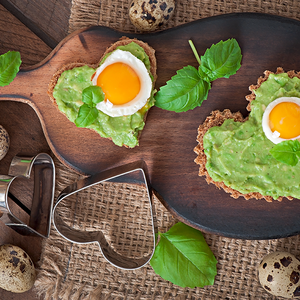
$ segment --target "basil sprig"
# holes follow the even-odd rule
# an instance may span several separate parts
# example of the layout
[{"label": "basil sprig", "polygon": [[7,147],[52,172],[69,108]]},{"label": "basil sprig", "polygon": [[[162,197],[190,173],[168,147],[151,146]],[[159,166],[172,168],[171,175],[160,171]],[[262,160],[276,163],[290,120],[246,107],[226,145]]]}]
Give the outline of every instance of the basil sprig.
[{"label": "basil sprig", "polygon": [[21,59],[20,53],[16,51],[8,51],[7,53],[0,55],[0,86],[5,86],[10,84],[16,76],[16,75],[19,71],[20,66],[22,62]]},{"label": "basil sprig", "polygon": [[211,82],[219,78],[227,78],[237,72],[241,65],[242,56],[240,47],[235,39],[230,39],[225,42],[221,41],[207,49],[204,55],[200,59],[195,47],[190,39],[189,42],[193,52],[199,64],[198,70],[194,67],[189,65],[177,71],[177,74],[170,79],[165,86],[162,86],[155,96],[155,104],[156,106],[166,110],[178,112],[183,112],[194,109],[196,107],[201,105],[203,101],[207,99],[208,93],[211,88]]},{"label": "basil sprig", "polygon": [[86,88],[85,88],[82,93],[82,101],[84,104],[80,106],[76,120],[75,118],[75,123],[77,127],[86,127],[90,125],[97,119],[99,112],[97,108],[96,107],[97,103],[99,103],[104,100],[105,96],[100,86],[90,86]]},{"label": "basil sprig", "polygon": [[277,160],[280,162],[284,163],[291,166],[295,166],[297,164],[300,157],[300,142],[297,140],[286,140],[288,141],[283,141],[277,144],[270,150],[270,154]]},{"label": "basil sprig", "polygon": [[155,272],[163,278],[179,286],[192,288],[197,287],[202,287],[214,284],[214,279],[217,273],[217,269],[216,267],[217,261],[215,257],[206,242],[201,232],[183,223],[177,223],[166,233],[159,232],[160,239],[150,263]]}]

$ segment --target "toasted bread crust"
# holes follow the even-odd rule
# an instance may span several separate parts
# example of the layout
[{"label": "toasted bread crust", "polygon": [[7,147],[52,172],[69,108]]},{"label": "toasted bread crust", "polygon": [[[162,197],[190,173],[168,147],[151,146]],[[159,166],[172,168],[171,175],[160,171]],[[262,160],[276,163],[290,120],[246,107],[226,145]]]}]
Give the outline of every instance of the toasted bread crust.
[{"label": "toasted bread crust", "polygon": [[[220,189],[221,188],[233,198],[243,197],[247,200],[251,198],[260,199],[264,199],[269,202],[272,202],[272,200],[276,200],[281,201],[285,197],[279,197],[278,199],[274,199],[270,196],[266,196],[256,192],[245,194],[242,193],[225,185],[224,182],[217,182],[212,179],[209,174],[205,166],[206,166],[207,159],[204,151],[203,142],[203,138],[208,129],[215,126],[221,126],[226,119],[233,119],[238,122],[245,122],[248,118],[243,118],[242,114],[239,112],[232,113],[228,108],[223,111],[216,110],[212,112],[210,116],[207,117],[204,123],[199,126],[198,131],[197,139],[198,145],[194,148],[194,152],[197,154],[197,158],[193,161],[200,166],[198,176],[205,176],[208,184],[212,183],[213,184]],[[251,111],[251,107],[250,105],[253,100],[255,100],[255,95],[254,91],[260,87],[263,82],[267,80],[270,74],[274,73],[270,71],[264,71],[264,77],[259,77],[256,85],[251,85],[249,88],[252,94],[247,95],[246,98],[249,102],[246,110]],[[296,77],[300,78],[300,72],[288,71],[287,73],[290,78]],[[279,67],[275,74],[283,73],[285,71]],[[291,200],[294,198],[289,196],[288,195],[287,199]]]},{"label": "toasted bread crust", "polygon": [[[64,71],[74,69],[72,68],[81,67],[86,65],[92,68],[98,68],[99,64],[106,54],[111,52],[119,46],[123,46],[134,42],[143,48],[145,52],[148,56],[150,61],[150,71],[153,77],[153,89],[157,78],[157,64],[155,54],[155,50],[145,42],[135,39],[130,39],[126,37],[122,37],[121,39],[113,44],[107,48],[105,52],[102,56],[98,63],[94,64],[90,64],[82,62],[75,62],[68,64],[64,65],[58,70],[56,72],[53,76],[48,86],[48,90],[47,92],[50,98],[54,105],[56,105],[57,109],[63,114],[58,108],[56,101],[53,95],[53,91],[56,85],[59,78]],[[144,114],[144,123],[147,117],[148,111]],[[139,131],[138,138],[140,137],[142,131]],[[127,148],[127,145],[122,145]]]}]

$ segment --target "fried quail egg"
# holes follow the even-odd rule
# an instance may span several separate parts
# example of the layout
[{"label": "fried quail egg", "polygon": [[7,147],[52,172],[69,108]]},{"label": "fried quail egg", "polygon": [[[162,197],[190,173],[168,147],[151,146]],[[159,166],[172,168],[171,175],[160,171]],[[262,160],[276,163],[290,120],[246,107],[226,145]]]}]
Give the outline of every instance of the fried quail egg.
[{"label": "fried quail egg", "polygon": [[101,87],[105,95],[105,100],[97,104],[97,109],[112,117],[116,117],[128,115],[132,115],[143,107],[147,102],[151,95],[152,87],[152,80],[146,67],[142,61],[129,52],[118,49],[109,55],[101,66],[96,70],[95,75],[92,80],[93,85],[97,85]]},{"label": "fried quail egg", "polygon": [[275,144],[277,144],[283,141],[290,140],[300,139],[300,98],[294,97],[282,97],[273,101],[267,106],[263,115],[262,122],[262,127],[265,134],[267,138]]}]

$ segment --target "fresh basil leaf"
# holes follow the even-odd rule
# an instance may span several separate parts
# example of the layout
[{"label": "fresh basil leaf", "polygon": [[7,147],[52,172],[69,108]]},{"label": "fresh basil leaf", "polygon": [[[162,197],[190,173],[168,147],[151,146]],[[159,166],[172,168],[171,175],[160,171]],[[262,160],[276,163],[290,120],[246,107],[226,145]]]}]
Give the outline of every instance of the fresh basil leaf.
[{"label": "fresh basil leaf", "polygon": [[19,71],[19,68],[21,64],[21,57],[19,52],[13,51],[9,51],[6,53],[1,55],[0,58],[0,86],[4,86],[8,85],[12,82],[16,75]]},{"label": "fresh basil leaf", "polygon": [[300,157],[300,142],[297,140],[287,140],[289,141],[284,141],[280,143],[275,145],[270,151],[270,153],[274,158],[280,162],[284,163],[291,166],[295,166],[298,162],[298,157]]},{"label": "fresh basil leaf", "polygon": [[202,70],[200,66],[198,68],[198,73],[201,78],[205,81],[210,82],[210,79],[206,73]]},{"label": "fresh basil leaf", "polygon": [[202,102],[207,99],[208,93],[211,87],[211,81],[223,77],[227,78],[235,73],[240,68],[242,55],[240,47],[235,39],[230,39],[224,42],[223,41],[211,46],[200,59],[196,49],[192,41],[188,40],[197,61],[200,64],[198,70],[191,66],[187,66],[178,71],[176,75],[169,80],[165,86],[161,87],[155,97],[156,102],[155,105],[163,109],[178,112],[184,112],[193,109],[198,106],[201,106]]},{"label": "fresh basil leaf", "polygon": [[187,66],[177,71],[177,74],[170,79],[165,86],[161,87],[160,91],[158,91],[155,97],[156,102],[155,103],[156,106],[167,110],[178,112],[183,112],[194,109],[196,107],[201,105],[203,101],[207,99],[208,92],[211,87],[210,83],[203,80],[200,76],[196,68],[191,66]]},{"label": "fresh basil leaf", "polygon": [[82,93],[82,102],[83,102],[89,106],[91,107],[95,107],[97,104],[98,103],[104,101],[105,97],[105,96],[100,86],[90,86],[86,88],[85,88]]},{"label": "fresh basil leaf", "polygon": [[201,63],[200,67],[203,72],[207,74],[211,81],[224,77],[227,78],[236,73],[239,68],[240,69],[242,56],[240,47],[235,39],[230,39],[224,42],[222,41],[216,44],[213,44],[210,48],[206,50],[204,56],[201,56]]},{"label": "fresh basil leaf", "polygon": [[213,285],[217,271],[216,267],[217,261],[205,240],[201,232],[183,223],[177,223],[166,233],[159,233],[160,239],[150,263],[155,272],[163,278],[179,286],[192,288],[197,287],[203,287],[207,285]]},{"label": "fresh basil leaf", "polygon": [[97,119],[98,115],[99,112],[97,108],[88,106],[87,104],[83,104],[79,109],[78,115],[76,119],[75,120],[75,125],[78,127],[86,127],[90,125]]}]

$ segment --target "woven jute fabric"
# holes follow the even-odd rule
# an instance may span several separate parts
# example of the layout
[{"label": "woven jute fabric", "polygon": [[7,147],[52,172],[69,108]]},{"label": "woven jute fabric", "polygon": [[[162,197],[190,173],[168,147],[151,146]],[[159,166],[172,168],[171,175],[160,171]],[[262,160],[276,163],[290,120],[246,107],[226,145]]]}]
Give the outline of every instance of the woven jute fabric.
[{"label": "woven jute fabric", "polygon": [[[176,8],[172,19],[165,25],[161,29],[169,28],[193,21],[199,19],[227,13],[252,12],[264,13],[282,16],[300,20],[300,1],[296,0],[271,0],[267,1],[259,0],[175,0]],[[73,0],[71,15],[69,25],[70,32],[86,27],[96,25],[106,26],[118,30],[126,32],[138,32],[132,24],[128,16],[128,11],[130,6],[131,0]]]},{"label": "woven jute fabric", "polygon": [[[149,264],[137,270],[129,271],[118,269],[107,262],[102,255],[97,244],[74,244],[67,241],[52,227],[50,237],[44,240],[43,249],[35,289],[44,300],[111,299],[172,299],[177,300],[194,299],[279,299],[265,292],[258,282],[257,273],[257,268],[264,255],[277,250],[290,252],[296,255],[300,253],[300,245],[299,236],[273,240],[245,240],[226,238],[211,234],[204,234],[206,240],[218,261],[217,268],[218,272],[213,286],[192,289],[179,287],[163,279],[155,273]],[[139,186],[120,183],[110,183],[106,182],[87,189],[61,202],[58,212],[69,226],[79,230],[102,230],[111,244],[119,253],[133,258],[148,254],[152,243],[151,236],[151,217],[145,189]],[[71,171],[55,159],[57,181],[56,186],[56,197],[66,187],[80,179],[79,175]],[[157,219],[158,230],[165,233],[176,221],[172,216],[163,206],[155,196],[154,203]]]},{"label": "woven jute fabric", "polygon": [[[269,294],[260,286],[257,275],[257,268],[262,258],[267,254],[274,251],[288,251],[295,255],[300,255],[300,245],[299,236],[270,240],[240,240],[204,233],[205,238],[218,261],[217,268],[218,272],[213,286],[192,289],[179,287],[163,279],[155,273],[149,264],[137,270],[127,271],[115,268],[104,259],[97,244],[81,245],[71,243],[63,239],[52,227],[50,237],[44,241],[42,254],[35,289],[45,300],[59,299],[63,300],[92,299],[172,299],[176,300],[191,299],[283,299]],[[106,183],[89,189],[76,197],[61,204],[60,213],[69,225],[81,230],[102,229],[110,242],[120,253],[135,257],[147,252],[151,243],[148,239],[151,235],[149,231],[150,217],[146,199],[145,190],[135,185],[115,183]],[[283,16],[300,20],[300,0],[276,0],[272,1],[254,0],[200,0],[196,1],[178,0],[173,18],[162,29],[169,28],[203,18],[226,13],[243,12],[259,12]],[[125,32],[137,32],[127,16],[131,0],[73,0],[70,19],[69,32],[86,27],[96,25],[106,26]],[[57,173],[56,196],[67,186],[81,177],[67,168],[55,159]],[[167,231],[176,221],[154,196],[154,203],[157,216],[158,228],[161,232]]]}]

